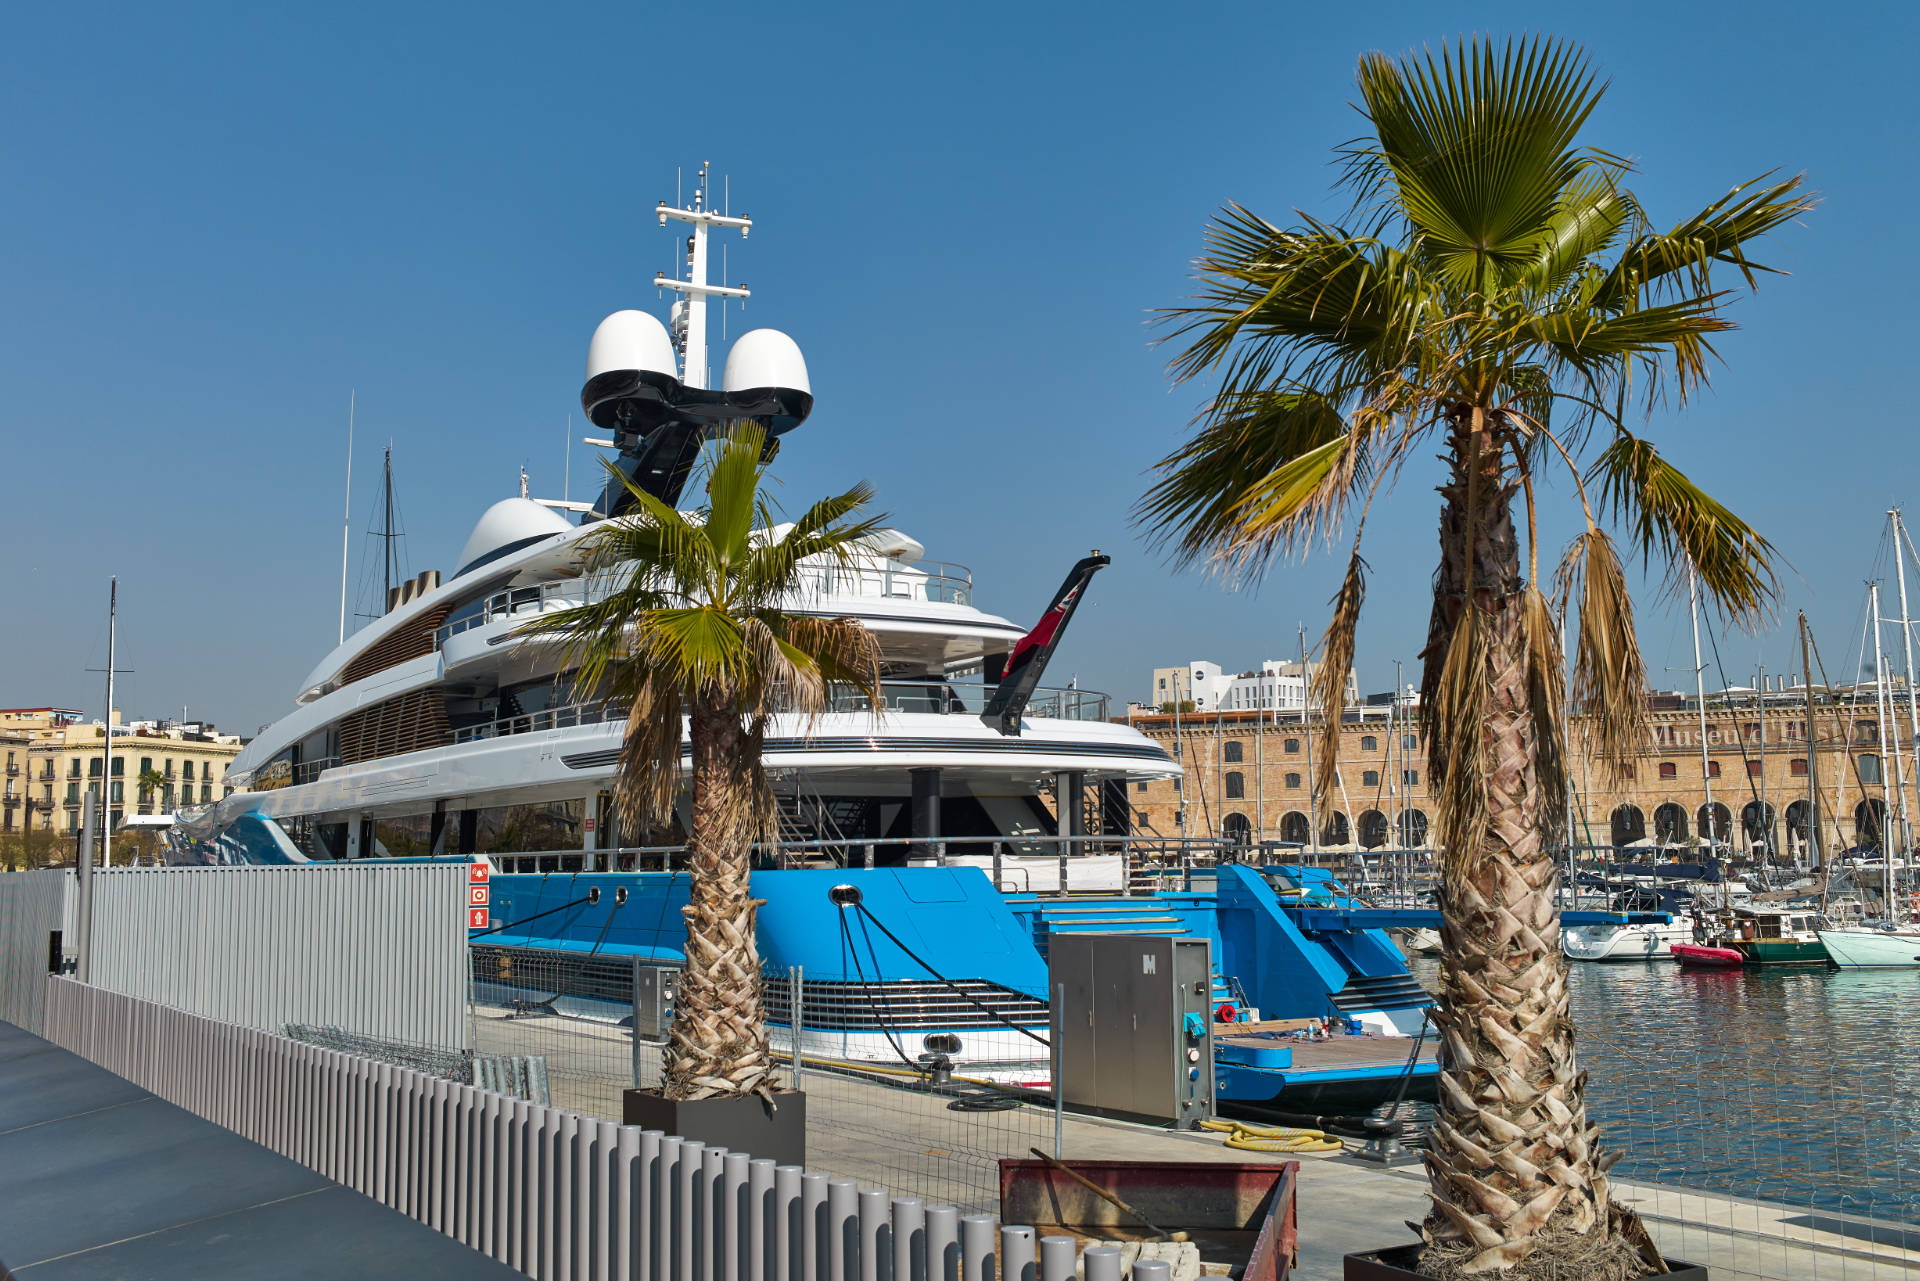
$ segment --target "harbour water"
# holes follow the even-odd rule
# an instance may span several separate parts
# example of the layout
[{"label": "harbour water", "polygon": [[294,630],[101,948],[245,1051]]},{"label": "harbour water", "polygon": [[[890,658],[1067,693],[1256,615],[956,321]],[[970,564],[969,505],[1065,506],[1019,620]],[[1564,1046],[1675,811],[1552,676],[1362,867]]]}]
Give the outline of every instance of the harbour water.
[{"label": "harbour water", "polygon": [[[1787,967],[1721,971],[1688,971],[1670,962],[1573,965],[1571,994],[1589,1086],[1589,1107],[1604,1126],[1604,1141],[1624,1152],[1615,1175],[1879,1219],[1920,1224],[1920,997],[1920,971]],[[1437,986],[1437,960],[1421,956],[1411,968],[1431,988]]]}]

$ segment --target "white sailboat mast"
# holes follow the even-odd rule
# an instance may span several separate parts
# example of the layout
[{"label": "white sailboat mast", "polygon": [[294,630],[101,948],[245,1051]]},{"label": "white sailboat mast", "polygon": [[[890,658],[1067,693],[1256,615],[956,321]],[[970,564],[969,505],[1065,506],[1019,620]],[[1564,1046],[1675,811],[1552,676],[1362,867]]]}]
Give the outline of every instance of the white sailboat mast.
[{"label": "white sailboat mast", "polygon": [[110,580],[109,628],[106,666],[105,753],[100,799],[96,812],[101,816],[102,850],[101,867],[111,867],[112,812],[110,804],[113,756],[113,726],[116,628],[117,614],[117,576]]},{"label": "white sailboat mast", "polygon": [[[1886,688],[1886,666],[1882,640],[1882,618],[1880,608],[1879,583],[1870,585],[1873,644],[1876,666],[1876,701],[1878,745],[1881,758],[1880,781],[1882,788],[1883,817],[1880,834],[1882,853],[1888,857],[1890,870],[1892,856],[1885,817],[1887,788],[1886,765],[1888,751],[1887,720],[1892,708]],[[1904,767],[1896,748],[1894,757],[1898,814],[1903,835],[1907,829],[1907,812],[1905,800]]]},{"label": "white sailboat mast", "polygon": [[687,280],[679,280],[656,273],[655,286],[680,292],[685,298],[674,307],[671,331],[679,345],[682,362],[681,381],[688,387],[705,389],[710,386],[707,363],[706,300],[710,297],[746,299],[751,296],[747,288],[708,284],[708,232],[713,228],[738,228],[744,240],[753,224],[750,219],[708,209],[706,203],[710,165],[703,161],[691,207],[674,208],[661,201],[655,209],[663,228],[669,218],[691,224],[692,231],[687,244]]},{"label": "white sailboat mast", "polygon": [[1704,813],[1707,820],[1710,856],[1718,846],[1707,739],[1707,720],[1704,697],[1704,666],[1701,655],[1699,625],[1699,596],[1697,574],[1690,562],[1688,570],[1696,692],[1705,803]]},{"label": "white sailboat mast", "polygon": [[[1909,707],[1909,733],[1907,741],[1910,752],[1920,753],[1920,694],[1916,694],[1912,638],[1912,621],[1909,608],[1904,566],[1907,541],[1900,509],[1889,509],[1900,608],[1904,659],[1904,671]],[[1920,757],[1915,757],[1916,788],[1920,788]],[[1906,833],[1910,849],[1912,844],[1912,833],[1910,827]],[[1905,788],[1903,783],[1901,803],[1905,804]],[[1916,799],[1920,801],[1920,792],[1916,792]]]},{"label": "white sailboat mast", "polygon": [[350,389],[349,435],[347,445],[346,468],[346,495],[343,512],[342,561],[339,609],[339,632],[338,643],[343,644],[345,625],[351,497],[351,467],[353,452],[354,419],[356,391]]}]

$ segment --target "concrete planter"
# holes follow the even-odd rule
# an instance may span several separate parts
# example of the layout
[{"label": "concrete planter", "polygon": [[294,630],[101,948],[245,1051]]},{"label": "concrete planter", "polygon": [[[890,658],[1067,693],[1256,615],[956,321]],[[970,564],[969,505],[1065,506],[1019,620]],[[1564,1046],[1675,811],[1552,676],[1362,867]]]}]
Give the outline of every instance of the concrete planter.
[{"label": "concrete planter", "polygon": [[[1422,1246],[1416,1243],[1382,1250],[1345,1255],[1343,1261],[1343,1281],[1422,1281],[1423,1275],[1415,1269]],[[1708,1281],[1708,1269],[1703,1266],[1691,1265],[1679,1260],[1668,1259],[1669,1276],[1675,1281]]]},{"label": "concrete planter", "polygon": [[759,1158],[771,1158],[779,1164],[805,1165],[806,1103],[804,1091],[776,1092],[777,1109],[755,1096],[684,1101],[667,1100],[651,1090],[629,1089],[623,1091],[623,1122]]}]

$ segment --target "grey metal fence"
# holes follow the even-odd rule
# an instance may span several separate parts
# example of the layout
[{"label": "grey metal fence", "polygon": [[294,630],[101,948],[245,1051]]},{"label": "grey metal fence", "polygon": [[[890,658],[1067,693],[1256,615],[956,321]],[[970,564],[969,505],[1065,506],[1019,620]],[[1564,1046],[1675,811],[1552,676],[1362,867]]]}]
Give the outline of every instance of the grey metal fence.
[{"label": "grey metal fence", "polygon": [[462,864],[357,864],[350,866],[119,868],[94,873],[91,982],[101,987],[255,1028],[276,1030],[293,1023],[326,1025],[361,1035],[392,1038],[457,1049],[467,1047],[465,1008],[467,956],[466,867]]},{"label": "grey metal fence", "polygon": [[53,966],[49,935],[59,931],[64,939],[71,937],[72,902],[71,897],[72,873],[56,868],[0,875],[0,1019],[39,1034],[43,1027],[44,977]]},{"label": "grey metal fence", "polygon": [[[168,1100],[367,1195],[541,1281],[951,1281],[1002,1276],[1030,1281],[1073,1281],[1077,1252],[1070,1238],[1035,1239],[1036,1231],[841,1178],[539,1104],[61,978],[48,979],[48,1038]],[[1121,1251],[1097,1246],[1084,1253],[1087,1281],[1120,1281]],[[1166,1263],[1142,1263],[1132,1274],[1143,1281],[1167,1277]]]}]

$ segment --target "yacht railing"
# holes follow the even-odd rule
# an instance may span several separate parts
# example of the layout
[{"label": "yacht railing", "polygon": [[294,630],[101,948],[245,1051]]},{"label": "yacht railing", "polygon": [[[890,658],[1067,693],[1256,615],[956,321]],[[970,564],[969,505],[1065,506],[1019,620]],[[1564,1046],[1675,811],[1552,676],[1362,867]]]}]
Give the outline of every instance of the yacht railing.
[{"label": "yacht railing", "polygon": [[[991,687],[930,681],[882,681],[882,714],[980,715],[985,709]],[[459,743],[624,720],[626,708],[602,702],[569,704],[520,714],[455,729],[454,742]],[[1083,721],[1107,721],[1111,702],[1109,694],[1089,690],[1043,687],[1035,691],[1025,713],[1032,718]],[[874,710],[870,698],[858,691],[837,689],[829,695],[830,712],[857,713]]]},{"label": "yacht railing", "polygon": [[970,606],[974,584],[970,568],[955,563],[924,560],[905,565],[861,563],[845,565],[826,564],[802,570],[802,595],[874,597]]},{"label": "yacht railing", "polygon": [[[754,847],[753,865],[768,870],[894,866],[978,866],[1005,893],[1086,891],[1131,894],[1163,889],[1192,888],[1195,875],[1206,876],[1223,863],[1263,864],[1270,856],[1258,846],[1224,840],[1136,835],[1059,836],[1038,834],[999,838],[952,838],[928,841],[907,838],[783,841],[774,847]],[[536,873],[681,871],[687,867],[688,847],[683,845],[629,846],[599,850],[489,851],[482,853],[500,873]]]},{"label": "yacht railing", "polygon": [[[923,561],[911,565],[867,564],[809,566],[803,570],[799,596],[849,596],[970,605],[974,585],[970,568],[949,562]],[[503,590],[482,600],[479,610],[435,630],[436,650],[455,634],[505,618],[545,612],[552,605],[576,606],[599,598],[602,592],[590,589],[581,579],[569,579]]]}]

